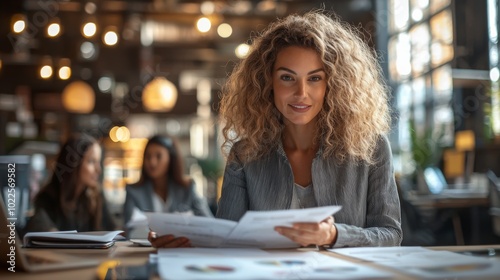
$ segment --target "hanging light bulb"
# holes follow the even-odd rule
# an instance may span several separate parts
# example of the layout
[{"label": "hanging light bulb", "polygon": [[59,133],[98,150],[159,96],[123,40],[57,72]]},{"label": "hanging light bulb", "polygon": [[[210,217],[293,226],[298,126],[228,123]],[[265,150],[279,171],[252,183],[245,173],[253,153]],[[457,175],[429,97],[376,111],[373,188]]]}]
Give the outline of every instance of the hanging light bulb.
[{"label": "hanging light bulb", "polygon": [[116,28],[117,27],[111,26],[107,28],[106,29],[103,36],[103,41],[106,45],[111,46],[113,46],[117,44],[119,39],[118,36]]},{"label": "hanging light bulb", "polygon": [[92,87],[87,83],[83,81],[74,81],[66,86],[63,91],[62,96],[62,102],[65,109],[70,112],[83,114],[90,113],[94,109],[95,101],[95,93]]},{"label": "hanging light bulb", "polygon": [[39,73],[41,78],[44,79],[48,79],[52,76],[53,72],[52,64],[52,60],[51,58],[47,56],[42,59],[42,61]]},{"label": "hanging light bulb", "polygon": [[231,36],[233,31],[231,25],[227,23],[223,23],[218,26],[217,31],[218,35],[223,38],[227,38]]},{"label": "hanging light bulb", "polygon": [[93,37],[96,33],[97,31],[97,25],[93,22],[89,22],[91,21],[84,23],[83,27],[82,28],[82,35],[86,37],[87,38]]},{"label": "hanging light bulb", "polygon": [[50,22],[48,26],[47,25],[46,33],[48,37],[52,37],[52,38],[56,37],[60,35],[62,30],[61,29],[60,20],[57,18],[53,18]]},{"label": "hanging light bulb", "polygon": [[11,28],[14,33],[19,33],[23,32],[26,28],[27,25],[26,16],[22,14],[16,14],[12,16],[11,21]]},{"label": "hanging light bulb", "polygon": [[59,61],[59,66],[58,75],[61,80],[66,80],[70,78],[71,77],[71,73],[70,60],[66,58],[64,58]]},{"label": "hanging light bulb", "polygon": [[197,22],[197,28],[200,32],[205,33],[209,31],[211,27],[211,23],[210,19],[206,17],[201,17]]},{"label": "hanging light bulb", "polygon": [[163,77],[156,77],[150,82],[146,85],[143,91],[142,98],[143,106],[147,111],[158,112],[167,112],[171,110],[175,105],[177,100],[177,89],[173,83]]}]

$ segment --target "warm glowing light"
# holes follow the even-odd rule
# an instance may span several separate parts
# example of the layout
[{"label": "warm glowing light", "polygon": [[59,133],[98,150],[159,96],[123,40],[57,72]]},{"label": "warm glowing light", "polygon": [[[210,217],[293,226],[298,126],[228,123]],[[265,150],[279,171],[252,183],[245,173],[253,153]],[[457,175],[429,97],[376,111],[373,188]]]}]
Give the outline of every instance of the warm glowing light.
[{"label": "warm glowing light", "polygon": [[13,31],[16,33],[20,33],[25,30],[26,24],[24,20],[18,20],[14,23],[13,27]]},{"label": "warm glowing light", "polygon": [[59,70],[58,74],[60,79],[65,80],[69,79],[71,76],[71,68],[68,66],[62,66]]},{"label": "warm glowing light", "polygon": [[95,101],[95,93],[93,89],[90,85],[83,81],[74,81],[66,86],[63,91],[62,96],[62,102],[65,109],[70,112],[83,114],[90,113],[94,109]]},{"label": "warm glowing light", "polygon": [[26,28],[27,23],[26,16],[22,14],[14,14],[11,19],[11,28],[12,32],[16,33],[20,33],[23,32]]},{"label": "warm glowing light", "polygon": [[115,126],[110,130],[109,135],[110,139],[114,142],[128,142],[130,139],[130,133],[129,129],[125,126]]},{"label": "warm glowing light", "polygon": [[121,142],[127,142],[129,139],[130,141],[130,132],[128,128],[124,126],[120,126],[116,131],[116,138]]},{"label": "warm glowing light", "polygon": [[469,151],[474,150],[475,144],[475,135],[474,131],[470,130],[463,130],[461,131],[457,131],[455,135],[455,149],[458,151]]},{"label": "warm glowing light", "polygon": [[238,58],[244,58],[248,55],[250,48],[251,47],[247,44],[241,44],[237,46],[235,50],[235,53]]},{"label": "warm glowing light", "polygon": [[118,142],[119,141],[116,136],[116,131],[117,131],[119,127],[117,126],[113,126],[115,127],[112,127],[109,133],[109,135],[110,139],[114,142]]},{"label": "warm glowing light", "polygon": [[97,28],[96,24],[92,22],[86,22],[82,29],[82,34],[86,37],[88,38],[93,36],[96,34]]},{"label": "warm glowing light", "polygon": [[47,79],[51,77],[53,72],[52,67],[49,65],[44,65],[40,70],[40,77],[44,79]]},{"label": "warm glowing light", "polygon": [[233,31],[231,25],[230,25],[227,23],[223,23],[218,26],[217,31],[218,35],[223,38],[227,38],[231,36]]},{"label": "warm glowing light", "polygon": [[59,35],[61,30],[61,28],[59,24],[57,23],[51,23],[47,28],[47,35],[51,37],[55,37]]},{"label": "warm glowing light", "polygon": [[205,1],[201,3],[200,8],[201,13],[205,15],[209,15],[214,13],[215,9],[215,4],[211,1]]},{"label": "warm glowing light", "polygon": [[103,40],[106,45],[111,46],[116,45],[118,41],[118,36],[116,32],[114,31],[107,31],[104,35]]},{"label": "warm glowing light", "polygon": [[177,90],[174,84],[168,80],[162,77],[157,77],[147,84],[143,91],[142,100],[144,108],[148,111],[159,112],[168,112],[174,107],[177,100]]},{"label": "warm glowing light", "polygon": [[197,27],[200,32],[205,33],[209,31],[211,27],[211,21],[206,17],[201,17],[197,22]]}]

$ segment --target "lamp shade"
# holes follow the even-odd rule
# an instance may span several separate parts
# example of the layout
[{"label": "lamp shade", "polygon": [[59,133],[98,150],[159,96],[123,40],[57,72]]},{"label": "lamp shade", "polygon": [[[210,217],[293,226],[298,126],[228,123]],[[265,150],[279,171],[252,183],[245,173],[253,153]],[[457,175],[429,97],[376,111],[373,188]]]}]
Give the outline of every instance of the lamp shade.
[{"label": "lamp shade", "polygon": [[67,85],[64,89],[62,93],[62,102],[64,107],[68,112],[85,114],[86,113],[90,113],[94,109],[95,103],[95,93],[92,87],[87,83],[83,81],[74,81]]},{"label": "lamp shade", "polygon": [[167,112],[171,110],[175,105],[177,100],[177,90],[174,84],[163,77],[156,77],[150,82],[146,85],[143,91],[142,96],[142,100],[144,109],[148,111],[155,112]]},{"label": "lamp shade", "polygon": [[473,131],[471,130],[462,130],[464,131],[460,131],[456,132],[455,137],[455,147],[457,151],[470,151],[474,150],[475,146],[475,136]]}]

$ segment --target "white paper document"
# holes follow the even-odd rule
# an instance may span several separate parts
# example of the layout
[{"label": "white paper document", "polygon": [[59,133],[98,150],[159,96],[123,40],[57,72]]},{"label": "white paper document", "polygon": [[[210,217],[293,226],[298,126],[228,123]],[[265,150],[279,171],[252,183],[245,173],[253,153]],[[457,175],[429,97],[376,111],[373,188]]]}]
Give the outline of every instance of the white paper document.
[{"label": "white paper document", "polygon": [[166,213],[147,213],[150,229],[155,232],[160,236],[170,234],[180,237],[181,236],[189,238],[193,246],[198,247],[219,247],[235,226],[236,226],[237,222],[222,219],[194,216]]},{"label": "white paper document", "polygon": [[459,278],[474,279],[474,278],[500,276],[500,260],[465,255],[448,251],[444,251],[432,250],[420,247],[371,247],[369,248],[348,248],[330,249],[329,251],[390,267],[399,270],[404,273],[408,273],[423,278],[455,279]]},{"label": "white paper document", "polygon": [[231,257],[232,249],[226,248],[222,249],[214,249],[210,255],[197,255],[190,254],[166,255],[158,254],[158,269],[161,279],[285,279],[369,279],[381,278],[386,279],[391,278],[391,274],[358,264],[343,260],[330,257],[317,252],[277,252],[254,255],[252,251],[243,251],[247,253]]},{"label": "white paper document", "polygon": [[134,207],[133,210],[131,217],[129,221],[126,225],[127,228],[131,228],[141,226],[147,226],[148,224],[147,216],[146,216],[144,212],[140,210],[136,207]]},{"label": "white paper document", "polygon": [[281,235],[274,231],[274,227],[279,226],[290,226],[294,223],[299,222],[307,222],[316,223],[321,221],[332,215],[340,210],[341,206],[326,206],[322,207],[288,210],[262,211],[247,211],[238,223],[228,220],[212,218],[163,213],[147,213],[150,229],[161,235],[171,234],[175,236],[183,236],[189,238],[193,246],[198,247],[244,247],[267,248],[294,248],[299,246],[298,244]]},{"label": "white paper document", "polygon": [[247,211],[225,241],[225,247],[247,247],[270,248],[290,248],[297,247],[296,243],[274,231],[274,226],[292,226],[293,223],[304,222],[318,223],[337,212],[342,208],[339,206],[326,206],[323,207],[270,211]]}]

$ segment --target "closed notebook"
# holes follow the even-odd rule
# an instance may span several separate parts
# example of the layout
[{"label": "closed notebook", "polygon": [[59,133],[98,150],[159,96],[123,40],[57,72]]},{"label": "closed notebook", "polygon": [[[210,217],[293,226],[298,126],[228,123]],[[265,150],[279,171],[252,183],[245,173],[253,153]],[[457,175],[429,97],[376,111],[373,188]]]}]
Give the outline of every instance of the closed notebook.
[{"label": "closed notebook", "polygon": [[35,248],[108,248],[112,246],[116,240],[122,237],[118,235],[124,231],[119,230],[115,231],[96,231],[88,232],[66,231],[44,232],[30,232],[25,235],[23,241],[24,247]]}]

